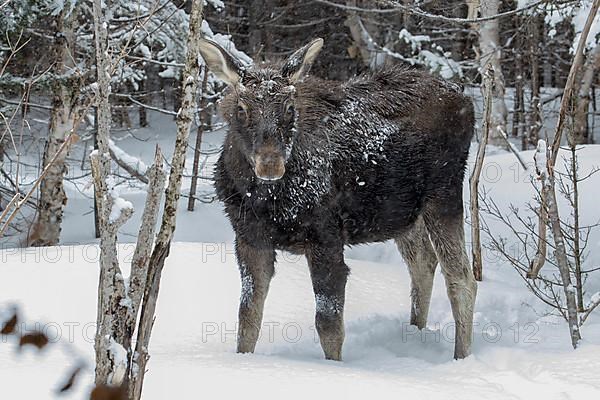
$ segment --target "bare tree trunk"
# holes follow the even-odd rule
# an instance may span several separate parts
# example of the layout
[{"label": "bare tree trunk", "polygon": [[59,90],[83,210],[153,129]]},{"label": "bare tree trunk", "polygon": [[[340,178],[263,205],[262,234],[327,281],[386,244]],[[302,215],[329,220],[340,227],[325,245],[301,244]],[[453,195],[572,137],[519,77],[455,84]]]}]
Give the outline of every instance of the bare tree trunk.
[{"label": "bare tree trunk", "polygon": [[118,264],[117,253],[117,231],[130,217],[133,211],[130,205],[126,207],[115,205],[118,200],[106,183],[110,170],[109,139],[110,134],[111,116],[109,99],[110,91],[110,56],[108,52],[108,21],[106,21],[102,7],[102,0],[93,0],[93,12],[95,36],[97,78],[97,139],[98,149],[91,154],[92,173],[94,178],[95,196],[98,212],[100,232],[100,274],[98,294],[97,328],[95,340],[96,362],[95,380],[97,385],[119,385],[125,380],[127,369],[126,347],[127,335],[125,326],[127,311],[125,283]]},{"label": "bare tree trunk", "polygon": [[492,96],[494,77],[494,70],[489,64],[483,75],[484,85],[484,115],[481,140],[480,140],[474,169],[470,178],[470,204],[471,226],[472,243],[473,273],[477,281],[482,281],[482,262],[480,232],[479,205],[479,196],[478,186],[490,130],[490,126],[492,103]]},{"label": "bare tree trunk", "polygon": [[539,71],[540,70],[539,63],[540,54],[539,43],[540,30],[538,18],[536,15],[530,25],[530,53],[531,75],[531,104],[529,120],[528,139],[528,146],[532,145],[536,146],[539,139],[539,132],[542,126],[542,115],[540,96],[540,91],[541,83]]},{"label": "bare tree trunk", "polygon": [[[469,38],[466,30],[459,30],[455,35],[454,40],[452,40],[451,51],[451,58],[455,60],[461,60],[465,59],[465,51],[468,47]],[[479,0],[466,0],[464,6],[457,4],[453,9],[451,15],[456,18],[471,18],[470,15],[474,15],[476,19],[479,5]],[[410,6],[413,0],[404,0],[404,4]],[[405,27],[410,32],[412,31]]]},{"label": "bare tree trunk", "polygon": [[567,306],[567,321],[569,325],[572,346],[576,349],[581,338],[579,327],[577,314],[576,291],[575,287],[572,285],[564,238],[561,228],[557,201],[556,200],[555,178],[553,175],[549,175],[544,189],[547,202],[549,220],[553,235],[555,244],[555,256],[560,274]]},{"label": "bare tree trunk", "polygon": [[187,146],[196,103],[195,98],[199,69],[198,63],[199,51],[199,40],[201,36],[201,31],[203,0],[193,0],[189,24],[186,61],[182,77],[182,105],[177,117],[177,135],[166,194],[162,223],[149,263],[148,272],[138,331],[135,354],[138,374],[133,377],[133,383],[130,387],[130,399],[139,400],[141,396],[144,374],[138,372],[145,371],[147,362],[149,358],[148,348],[154,317],[162,272],[166,258],[169,253],[176,222],[176,215]]},{"label": "bare tree trunk", "polygon": [[248,35],[249,33],[248,42],[249,55],[256,61],[265,61],[265,55],[262,48],[264,43],[263,36],[264,29],[261,27],[261,23],[265,22],[265,13],[270,12],[266,7],[266,0],[254,0],[249,2],[248,9]]},{"label": "bare tree trunk", "polygon": [[[139,126],[142,127],[148,127],[147,111],[145,107],[139,106],[138,108]],[[139,82],[139,89],[143,94],[140,96],[139,101],[143,103],[146,103],[146,80],[147,78],[143,79]]]},{"label": "bare tree trunk", "polygon": [[548,220],[546,194],[545,185],[546,187],[547,167],[546,163],[547,153],[547,145],[545,140],[539,140],[534,157],[536,172],[536,179],[540,181],[541,185],[538,215],[538,232],[536,253],[531,263],[527,272],[527,278],[533,279],[537,278],[539,272],[546,262],[547,250],[547,228]]},{"label": "bare tree trunk", "polygon": [[100,274],[98,296],[97,327],[95,342],[96,358],[96,387],[109,386],[117,386],[126,391],[133,392],[133,387],[138,383],[141,392],[141,382],[146,369],[137,369],[137,357],[132,348],[132,339],[135,331],[138,312],[146,287],[152,243],[165,176],[162,167],[162,155],[157,147],[155,161],[148,173],[148,194],[138,237],[138,241],[132,262],[130,281],[127,288],[117,257],[117,231],[129,219],[133,212],[131,204],[119,198],[107,183],[107,179],[110,172],[110,132],[111,116],[109,100],[110,88],[110,56],[108,52],[108,25],[102,10],[102,0],[93,0],[98,91],[97,89],[97,137],[98,149],[91,154],[91,161],[100,226]]},{"label": "bare tree trunk", "polygon": [[[183,95],[183,91],[182,89],[183,85],[182,81],[183,77],[179,77],[178,79],[177,77],[173,79],[173,84],[171,92],[172,99],[173,105],[173,111],[178,112],[179,109],[180,111],[181,105],[181,100]],[[177,119],[176,115],[173,119]]]},{"label": "bare tree trunk", "polygon": [[467,14],[467,18],[469,19],[473,19],[477,17],[477,13],[480,6],[480,1],[478,0],[466,0],[465,2],[468,8]]},{"label": "bare tree trunk", "polygon": [[[401,27],[407,30],[407,31],[412,32],[411,13],[407,11],[402,13],[402,23]],[[402,2],[405,6],[409,6],[412,5],[413,0],[402,0]]]},{"label": "bare tree trunk", "polygon": [[[522,69],[521,54],[515,54],[516,62],[516,70],[517,76],[515,82],[515,91],[514,102],[513,117],[512,132],[512,136],[516,138],[519,137],[520,131],[522,114],[523,94],[524,91],[523,88]],[[526,148],[521,149],[526,151]]]},{"label": "bare tree trunk", "polygon": [[575,91],[579,94],[576,97],[576,104],[573,119],[574,124],[571,141],[575,144],[583,144],[590,143],[590,138],[588,122],[588,115],[591,98],[591,90],[593,82],[597,75],[598,70],[600,70],[600,44],[598,43],[590,53],[581,73],[582,78]]},{"label": "bare tree trunk", "polygon": [[[517,138],[521,135],[522,150],[527,150],[527,138],[523,131],[524,119],[524,79],[523,56],[522,52],[523,48],[523,41],[520,36],[513,51],[515,59],[515,90],[512,127],[512,136]],[[517,23],[519,23],[523,20],[517,16]]]},{"label": "bare tree trunk", "polygon": [[[94,221],[95,237],[100,239],[100,227],[98,210],[96,198],[94,195]],[[97,107],[94,107],[94,121],[93,142],[93,146],[94,150],[98,150],[98,142],[97,138],[98,128],[98,116]]]},{"label": "bare tree trunk", "polygon": [[[131,265],[131,273],[128,287],[124,284],[123,275],[116,257],[116,234],[118,229],[132,214],[133,208],[120,206],[116,209],[116,201],[123,202],[113,197],[107,185],[100,178],[102,174],[99,152],[93,153],[91,158],[94,181],[97,186],[101,217],[101,261],[98,315],[98,329],[96,339],[96,384],[100,386],[121,386],[129,390],[133,390],[134,385],[145,372],[137,369],[137,357],[132,348],[132,340],[136,326],[137,318],[146,284],[150,257],[160,201],[164,187],[165,175],[162,165],[162,155],[157,146],[154,162],[148,173],[149,178],[148,193],[140,227],[136,246]],[[107,219],[108,207],[111,213]]]},{"label": "bare tree trunk", "polygon": [[600,6],[600,0],[594,0],[582,31],[569,73],[561,101],[558,120],[552,145],[547,160],[547,172],[548,176],[547,183],[544,187],[548,208],[548,215],[555,243],[555,255],[563,286],[564,294],[567,304],[567,318],[571,335],[571,341],[574,348],[576,348],[581,338],[577,312],[576,291],[572,284],[563,234],[561,229],[559,213],[556,198],[554,167],[558,156],[566,114],[572,98],[574,84],[577,73],[583,62],[583,49],[593,21]]},{"label": "bare tree trunk", "polygon": [[[55,42],[53,48],[54,64],[53,71],[55,78],[53,85],[53,95],[50,125],[43,158],[43,168],[47,167],[69,134],[74,131],[78,114],[78,100],[80,84],[79,78],[67,78],[66,75],[74,68],[72,55],[74,51],[73,14],[66,6],[61,13],[55,17],[56,29]],[[37,219],[29,237],[29,244],[33,246],[51,246],[59,243],[64,208],[67,202],[67,198],[63,185],[63,179],[67,172],[67,167],[65,162],[68,152],[64,151],[56,158],[41,183],[40,188]]]},{"label": "bare tree trunk", "polygon": [[[365,66],[372,69],[382,65],[385,60],[385,53],[379,52],[376,46],[376,41],[371,35],[365,26],[360,16],[355,12],[350,12],[344,24],[349,28],[351,37],[353,39],[356,55],[360,55],[360,58]],[[347,6],[356,6],[357,2],[355,0],[346,1]]]},{"label": "bare tree trunk", "polygon": [[166,78],[159,77],[159,81],[161,97],[162,101],[162,107],[163,109],[167,109],[168,104],[167,95],[167,89],[165,85]]},{"label": "bare tree trunk", "polygon": [[[506,146],[502,133],[507,134],[506,124],[508,111],[505,102],[505,93],[504,78],[501,67],[501,50],[499,32],[499,23],[498,18],[480,23],[479,41],[480,53],[480,62],[481,70],[485,71],[487,66],[492,65],[494,72],[494,83],[490,129],[490,143],[499,146]],[[500,4],[500,0],[481,0],[480,4],[481,16],[486,17],[498,14]]]},{"label": "bare tree trunk", "polygon": [[201,91],[201,98],[199,104],[199,122],[196,134],[194,157],[192,173],[191,183],[188,201],[188,211],[194,211],[195,199],[199,170],[199,165],[201,150],[202,137],[205,121],[207,103],[206,98],[206,94],[208,71],[207,67],[205,65],[202,70],[203,72],[203,77]]},{"label": "bare tree trunk", "polygon": [[[592,86],[591,90],[592,106],[592,112],[596,115],[598,111],[596,97],[596,87]],[[594,135],[595,127],[595,119],[596,118],[592,119],[592,125],[590,128],[590,134],[589,141],[591,144],[595,144],[596,142]]]},{"label": "bare tree trunk", "polygon": [[585,311],[584,298],[584,293],[582,271],[582,258],[580,238],[580,228],[579,193],[579,185],[578,168],[576,150],[576,144],[572,141],[570,142],[571,158],[571,170],[572,192],[573,222],[573,250],[573,257],[575,265],[575,276],[577,296],[577,309],[580,313]]},{"label": "bare tree trunk", "polygon": [[133,210],[130,204],[126,207],[119,207],[117,203],[120,199],[114,197],[106,183],[106,172],[103,168],[107,157],[98,153],[93,153],[91,157],[92,171],[100,219],[100,274],[98,296],[97,330],[95,339],[96,361],[96,384],[121,385],[127,374],[127,359],[126,355],[131,333],[126,328],[128,309],[127,295],[124,279],[120,269],[117,257],[117,231],[131,217]]},{"label": "bare tree trunk", "polygon": [[[137,316],[147,280],[148,267],[153,246],[153,241],[157,222],[159,214],[159,206],[164,190],[165,178],[165,173],[163,169],[163,157],[161,152],[157,145],[156,149],[154,162],[148,173],[149,181],[147,189],[148,193],[142,217],[142,222],[138,233],[137,242],[131,264],[131,274],[129,280],[129,297],[131,301],[132,312],[130,316],[133,317]],[[132,327],[136,321],[133,319],[129,322]]]}]

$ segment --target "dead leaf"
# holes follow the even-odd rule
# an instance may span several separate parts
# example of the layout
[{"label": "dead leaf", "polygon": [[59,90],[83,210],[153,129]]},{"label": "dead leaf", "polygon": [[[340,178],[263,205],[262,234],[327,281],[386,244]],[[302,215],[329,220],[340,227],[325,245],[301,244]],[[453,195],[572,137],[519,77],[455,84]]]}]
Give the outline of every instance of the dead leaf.
[{"label": "dead leaf", "polygon": [[91,393],[90,400],[128,400],[127,391],[125,387],[119,386],[97,385]]},{"label": "dead leaf", "polygon": [[19,346],[22,347],[26,345],[32,345],[40,349],[44,348],[49,342],[48,338],[44,333],[40,332],[36,332],[32,333],[23,335],[20,339]]},{"label": "dead leaf", "polygon": [[4,323],[1,332],[0,330],[0,334],[4,335],[8,335],[14,333],[18,321],[18,317],[16,311],[13,316],[5,323]]},{"label": "dead leaf", "polygon": [[65,383],[57,392],[62,393],[70,390],[73,386],[77,377],[81,371],[83,369],[80,367],[76,367],[73,371],[69,377],[69,378]]}]

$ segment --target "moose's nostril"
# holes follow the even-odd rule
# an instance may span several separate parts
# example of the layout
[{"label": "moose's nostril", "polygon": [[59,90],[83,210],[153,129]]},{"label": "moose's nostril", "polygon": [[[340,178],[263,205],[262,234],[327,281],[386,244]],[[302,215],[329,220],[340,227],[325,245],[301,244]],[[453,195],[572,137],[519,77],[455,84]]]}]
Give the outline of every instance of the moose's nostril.
[{"label": "moose's nostril", "polygon": [[285,172],[285,166],[284,157],[277,153],[268,153],[264,154],[260,154],[255,157],[255,165],[254,170],[257,177],[262,180],[269,181],[274,181],[282,178]]}]

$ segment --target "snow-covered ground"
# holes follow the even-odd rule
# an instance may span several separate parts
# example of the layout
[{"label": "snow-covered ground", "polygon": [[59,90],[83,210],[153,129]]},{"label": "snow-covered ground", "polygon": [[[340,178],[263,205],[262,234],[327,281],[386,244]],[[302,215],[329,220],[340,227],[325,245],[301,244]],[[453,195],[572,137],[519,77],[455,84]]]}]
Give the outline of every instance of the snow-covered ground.
[{"label": "snow-covered ground", "polygon": [[[254,355],[235,355],[235,327],[240,286],[232,244],[233,235],[219,203],[197,204],[193,214],[185,210],[187,199],[181,199],[176,240],[165,267],[144,390],[144,399],[155,399],[246,396],[251,398],[282,399],[332,395],[349,398],[414,396],[426,399],[510,399],[598,399],[600,392],[600,310],[582,328],[583,343],[575,352],[569,345],[567,325],[561,320],[543,315],[548,309],[530,293],[511,266],[487,253],[484,268],[485,280],[479,286],[473,355],[465,360],[452,361],[452,318],[442,276],[437,274],[429,319],[429,329],[419,333],[409,325],[409,278],[404,264],[392,243],[355,247],[346,252],[352,273],[348,284],[344,362],[324,361],[313,326],[314,302],[305,259],[280,253],[266,308],[262,336]],[[43,399],[56,397],[54,392],[75,365],[82,361],[86,366],[75,391],[63,398],[85,398],[93,381],[93,338],[95,330],[98,250],[93,237],[89,176],[68,184],[68,197],[62,247],[31,249],[6,248],[0,252],[0,322],[11,305],[17,303],[28,322],[23,330],[43,329],[57,343],[38,353],[28,348],[19,353],[10,338],[0,337],[0,398]],[[533,193],[528,176],[510,153],[493,152],[488,155],[482,179],[488,193],[505,211],[511,203],[523,209]],[[150,165],[154,144],[158,142],[168,155],[172,149],[175,130],[169,118],[152,118],[152,128],[114,135],[116,145]],[[137,214],[120,232],[120,255],[125,271],[133,253],[133,244],[144,197],[140,188],[123,185],[121,195],[133,203]],[[582,218],[586,225],[600,220],[597,204],[600,175],[582,183]],[[583,172],[600,165],[600,146],[588,146],[580,151],[580,163]],[[590,237],[588,265],[600,265],[600,234]],[[206,135],[203,148],[217,148],[223,134]],[[504,235],[508,231],[496,222],[488,219],[494,231]],[[588,281],[590,291],[600,291],[600,279]],[[523,159],[532,160],[532,151],[523,153]],[[200,190],[209,192],[208,182]],[[214,158],[208,160],[205,174]]]},{"label": "snow-covered ground", "polygon": [[[477,308],[474,355],[463,361],[452,361],[451,315],[441,276],[436,281],[430,319],[430,330],[420,334],[407,324],[409,316],[408,274],[402,265],[349,260],[352,273],[348,286],[346,323],[347,335],[342,363],[324,361],[312,327],[314,302],[304,259],[280,258],[266,309],[263,335],[254,355],[235,355],[235,322],[239,289],[238,272],[228,244],[217,252],[212,244],[176,243],[167,262],[159,302],[144,399],[156,399],[202,397],[298,398],[330,394],[357,399],[375,395],[385,398],[402,395],[424,398],[495,398],[595,399],[600,392],[600,324],[594,323],[584,330],[585,342],[576,352],[569,348],[566,326],[561,321],[540,321],[522,302],[533,301],[517,280],[506,282],[507,274],[490,270],[480,287]],[[39,321],[51,338],[61,338],[62,344],[50,346],[40,355],[30,350],[20,355],[9,342],[0,346],[0,380],[3,393],[14,393],[21,399],[48,398],[77,360],[72,351],[92,366],[97,274],[94,249],[79,246],[70,248],[23,250],[3,254],[0,288],[2,299],[18,299],[29,321]],[[88,367],[76,394],[67,398],[80,398],[92,381],[92,370]],[[122,259],[132,254],[122,248]]]}]

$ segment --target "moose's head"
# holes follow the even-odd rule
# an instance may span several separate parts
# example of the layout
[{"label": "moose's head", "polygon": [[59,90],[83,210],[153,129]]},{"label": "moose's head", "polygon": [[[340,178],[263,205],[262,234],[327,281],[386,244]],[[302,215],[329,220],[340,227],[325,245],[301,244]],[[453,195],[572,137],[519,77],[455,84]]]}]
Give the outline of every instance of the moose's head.
[{"label": "moose's head", "polygon": [[215,42],[203,39],[200,45],[200,52],[210,70],[220,79],[227,83],[231,88],[230,93],[224,100],[221,108],[223,115],[230,123],[230,133],[236,136],[248,161],[252,167],[257,178],[264,182],[275,182],[285,175],[286,163],[291,154],[298,131],[299,111],[296,102],[296,89],[294,84],[302,79],[308,72],[314,60],[323,46],[323,40],[318,38],[294,52],[285,62],[279,65],[253,66],[246,67],[238,60]]}]

